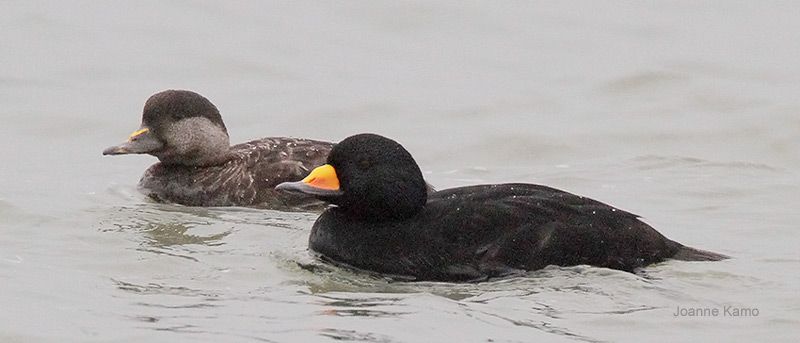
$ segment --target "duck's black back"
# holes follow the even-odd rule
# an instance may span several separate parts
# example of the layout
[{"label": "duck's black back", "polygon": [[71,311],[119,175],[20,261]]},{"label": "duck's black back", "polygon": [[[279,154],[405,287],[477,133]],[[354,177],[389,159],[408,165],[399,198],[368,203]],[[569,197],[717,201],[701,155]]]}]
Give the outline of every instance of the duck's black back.
[{"label": "duck's black back", "polygon": [[145,172],[138,186],[148,195],[157,201],[172,202],[192,206],[237,206],[279,209],[323,209],[325,204],[309,195],[278,192],[274,190],[274,186],[282,182],[300,180],[314,167],[324,164],[333,143],[305,139],[278,137],[270,137],[239,144],[231,147],[231,159],[222,165],[198,167],[156,163]]},{"label": "duck's black back", "polygon": [[528,184],[498,184],[447,189],[431,194],[423,210],[411,218],[400,221],[372,221],[352,220],[335,208],[328,209],[315,223],[310,239],[310,248],[328,260],[366,270],[424,280],[438,280],[457,281],[480,280],[526,270],[534,270],[550,265],[567,266],[585,264],[628,271],[674,256],[683,247],[679,243],[669,240],[634,215],[594,200],[544,186]]}]

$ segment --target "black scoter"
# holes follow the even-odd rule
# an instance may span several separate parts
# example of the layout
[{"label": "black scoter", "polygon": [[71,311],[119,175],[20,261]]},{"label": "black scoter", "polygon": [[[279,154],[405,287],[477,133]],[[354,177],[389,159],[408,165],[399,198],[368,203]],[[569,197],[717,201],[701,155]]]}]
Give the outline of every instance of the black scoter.
[{"label": "black scoter", "polygon": [[478,281],[539,269],[549,265],[565,266],[589,265],[633,272],[638,268],[670,258],[691,261],[721,260],[727,256],[688,247],[666,238],[635,215],[600,202],[546,186],[522,183],[481,185],[453,188],[427,194],[420,169],[410,154],[398,142],[373,134],[360,134],[345,139],[332,149],[325,165],[315,168],[303,181],[282,183],[275,189],[312,195],[335,205],[324,211],[314,224],[309,239],[309,249],[325,261],[401,279],[448,281]]},{"label": "black scoter", "polygon": [[278,192],[273,189],[276,184],[301,178],[315,167],[323,164],[333,144],[328,142],[306,139],[281,137],[270,137],[230,146],[228,133],[217,107],[200,94],[185,90],[167,90],[152,95],[144,105],[141,127],[130,135],[125,143],[105,149],[102,155],[141,154],[151,154],[161,161],[148,168],[139,182],[139,189],[155,200],[193,206],[237,206],[279,209],[323,209],[324,203],[308,195]]}]

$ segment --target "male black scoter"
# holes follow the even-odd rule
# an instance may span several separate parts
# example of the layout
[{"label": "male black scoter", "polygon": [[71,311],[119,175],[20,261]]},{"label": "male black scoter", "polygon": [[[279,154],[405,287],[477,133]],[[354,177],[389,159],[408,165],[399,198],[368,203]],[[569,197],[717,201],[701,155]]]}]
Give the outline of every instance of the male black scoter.
[{"label": "male black scoter", "polygon": [[138,183],[139,189],[155,200],[193,206],[238,206],[280,209],[323,209],[324,203],[310,196],[275,191],[272,187],[283,182],[300,179],[313,168],[323,164],[333,144],[328,142],[307,139],[280,137],[270,137],[230,146],[228,133],[217,107],[204,97],[194,92],[183,90],[166,90],[153,95],[146,101],[143,112],[141,127],[130,135],[125,143],[105,149],[102,155],[141,154],[151,154],[161,161],[148,168]]},{"label": "male black scoter", "polygon": [[478,281],[539,269],[549,265],[565,266],[589,265],[633,272],[638,268],[670,258],[691,261],[710,261],[724,259],[723,255],[691,248],[666,238],[635,215],[600,202],[546,186],[522,183],[482,185],[454,188],[427,194],[420,169],[410,154],[398,142],[373,134],[360,134],[345,139],[332,149],[325,165],[315,168],[303,181],[282,183],[275,189],[309,194],[336,205],[325,210],[313,225],[309,240],[309,249],[324,260],[337,264],[403,279],[449,281]]}]

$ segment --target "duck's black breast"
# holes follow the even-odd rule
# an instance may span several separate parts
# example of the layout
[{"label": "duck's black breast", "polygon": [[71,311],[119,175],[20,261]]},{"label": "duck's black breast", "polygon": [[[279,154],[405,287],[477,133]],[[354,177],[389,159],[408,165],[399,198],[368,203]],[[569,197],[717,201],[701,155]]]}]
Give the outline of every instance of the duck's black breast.
[{"label": "duck's black breast", "polygon": [[331,260],[359,268],[387,274],[411,276],[418,279],[458,281],[483,279],[526,270],[534,270],[550,265],[567,266],[585,264],[628,271],[673,256],[681,245],[666,238],[634,215],[594,200],[544,186],[528,184],[499,184],[447,189],[431,194],[423,211],[411,218],[401,221],[368,222],[350,220],[335,208],[327,210],[314,225],[310,241],[311,249]]},{"label": "duck's black breast", "polygon": [[152,198],[160,201],[177,203],[192,206],[238,206],[277,209],[323,209],[323,203],[310,196],[274,191],[275,185],[288,181],[296,181],[303,178],[314,167],[324,164],[333,143],[298,138],[270,137],[231,146],[230,157],[224,164],[202,167],[175,165],[156,163],[145,172],[139,183],[140,189]]}]

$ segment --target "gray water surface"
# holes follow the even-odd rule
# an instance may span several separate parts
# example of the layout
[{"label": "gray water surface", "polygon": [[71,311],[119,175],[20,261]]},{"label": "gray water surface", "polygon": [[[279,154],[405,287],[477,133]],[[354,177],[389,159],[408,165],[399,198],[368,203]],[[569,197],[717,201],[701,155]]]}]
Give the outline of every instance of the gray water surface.
[{"label": "gray water surface", "polygon": [[[800,212],[800,3],[707,1],[651,2],[355,2],[67,1],[0,2],[0,322],[1,342],[322,342],[741,341],[797,341],[800,337]],[[306,239],[316,215],[235,208],[193,208],[149,202],[134,189],[140,175],[155,159],[148,156],[101,157],[102,148],[118,143],[138,127],[142,106],[148,95],[167,88],[192,89],[208,97],[220,108],[234,143],[274,134],[336,141],[357,132],[376,132],[399,140],[415,156],[430,182],[440,189],[477,183],[524,182],[545,184],[588,196],[636,213],[668,237],[688,245],[731,255],[733,259],[714,263],[664,262],[634,274],[592,267],[548,268],[522,277],[475,284],[392,282],[327,266],[307,255]],[[677,308],[719,309],[718,317],[673,316]],[[721,311],[728,307],[750,309],[750,316],[731,317]]]}]

